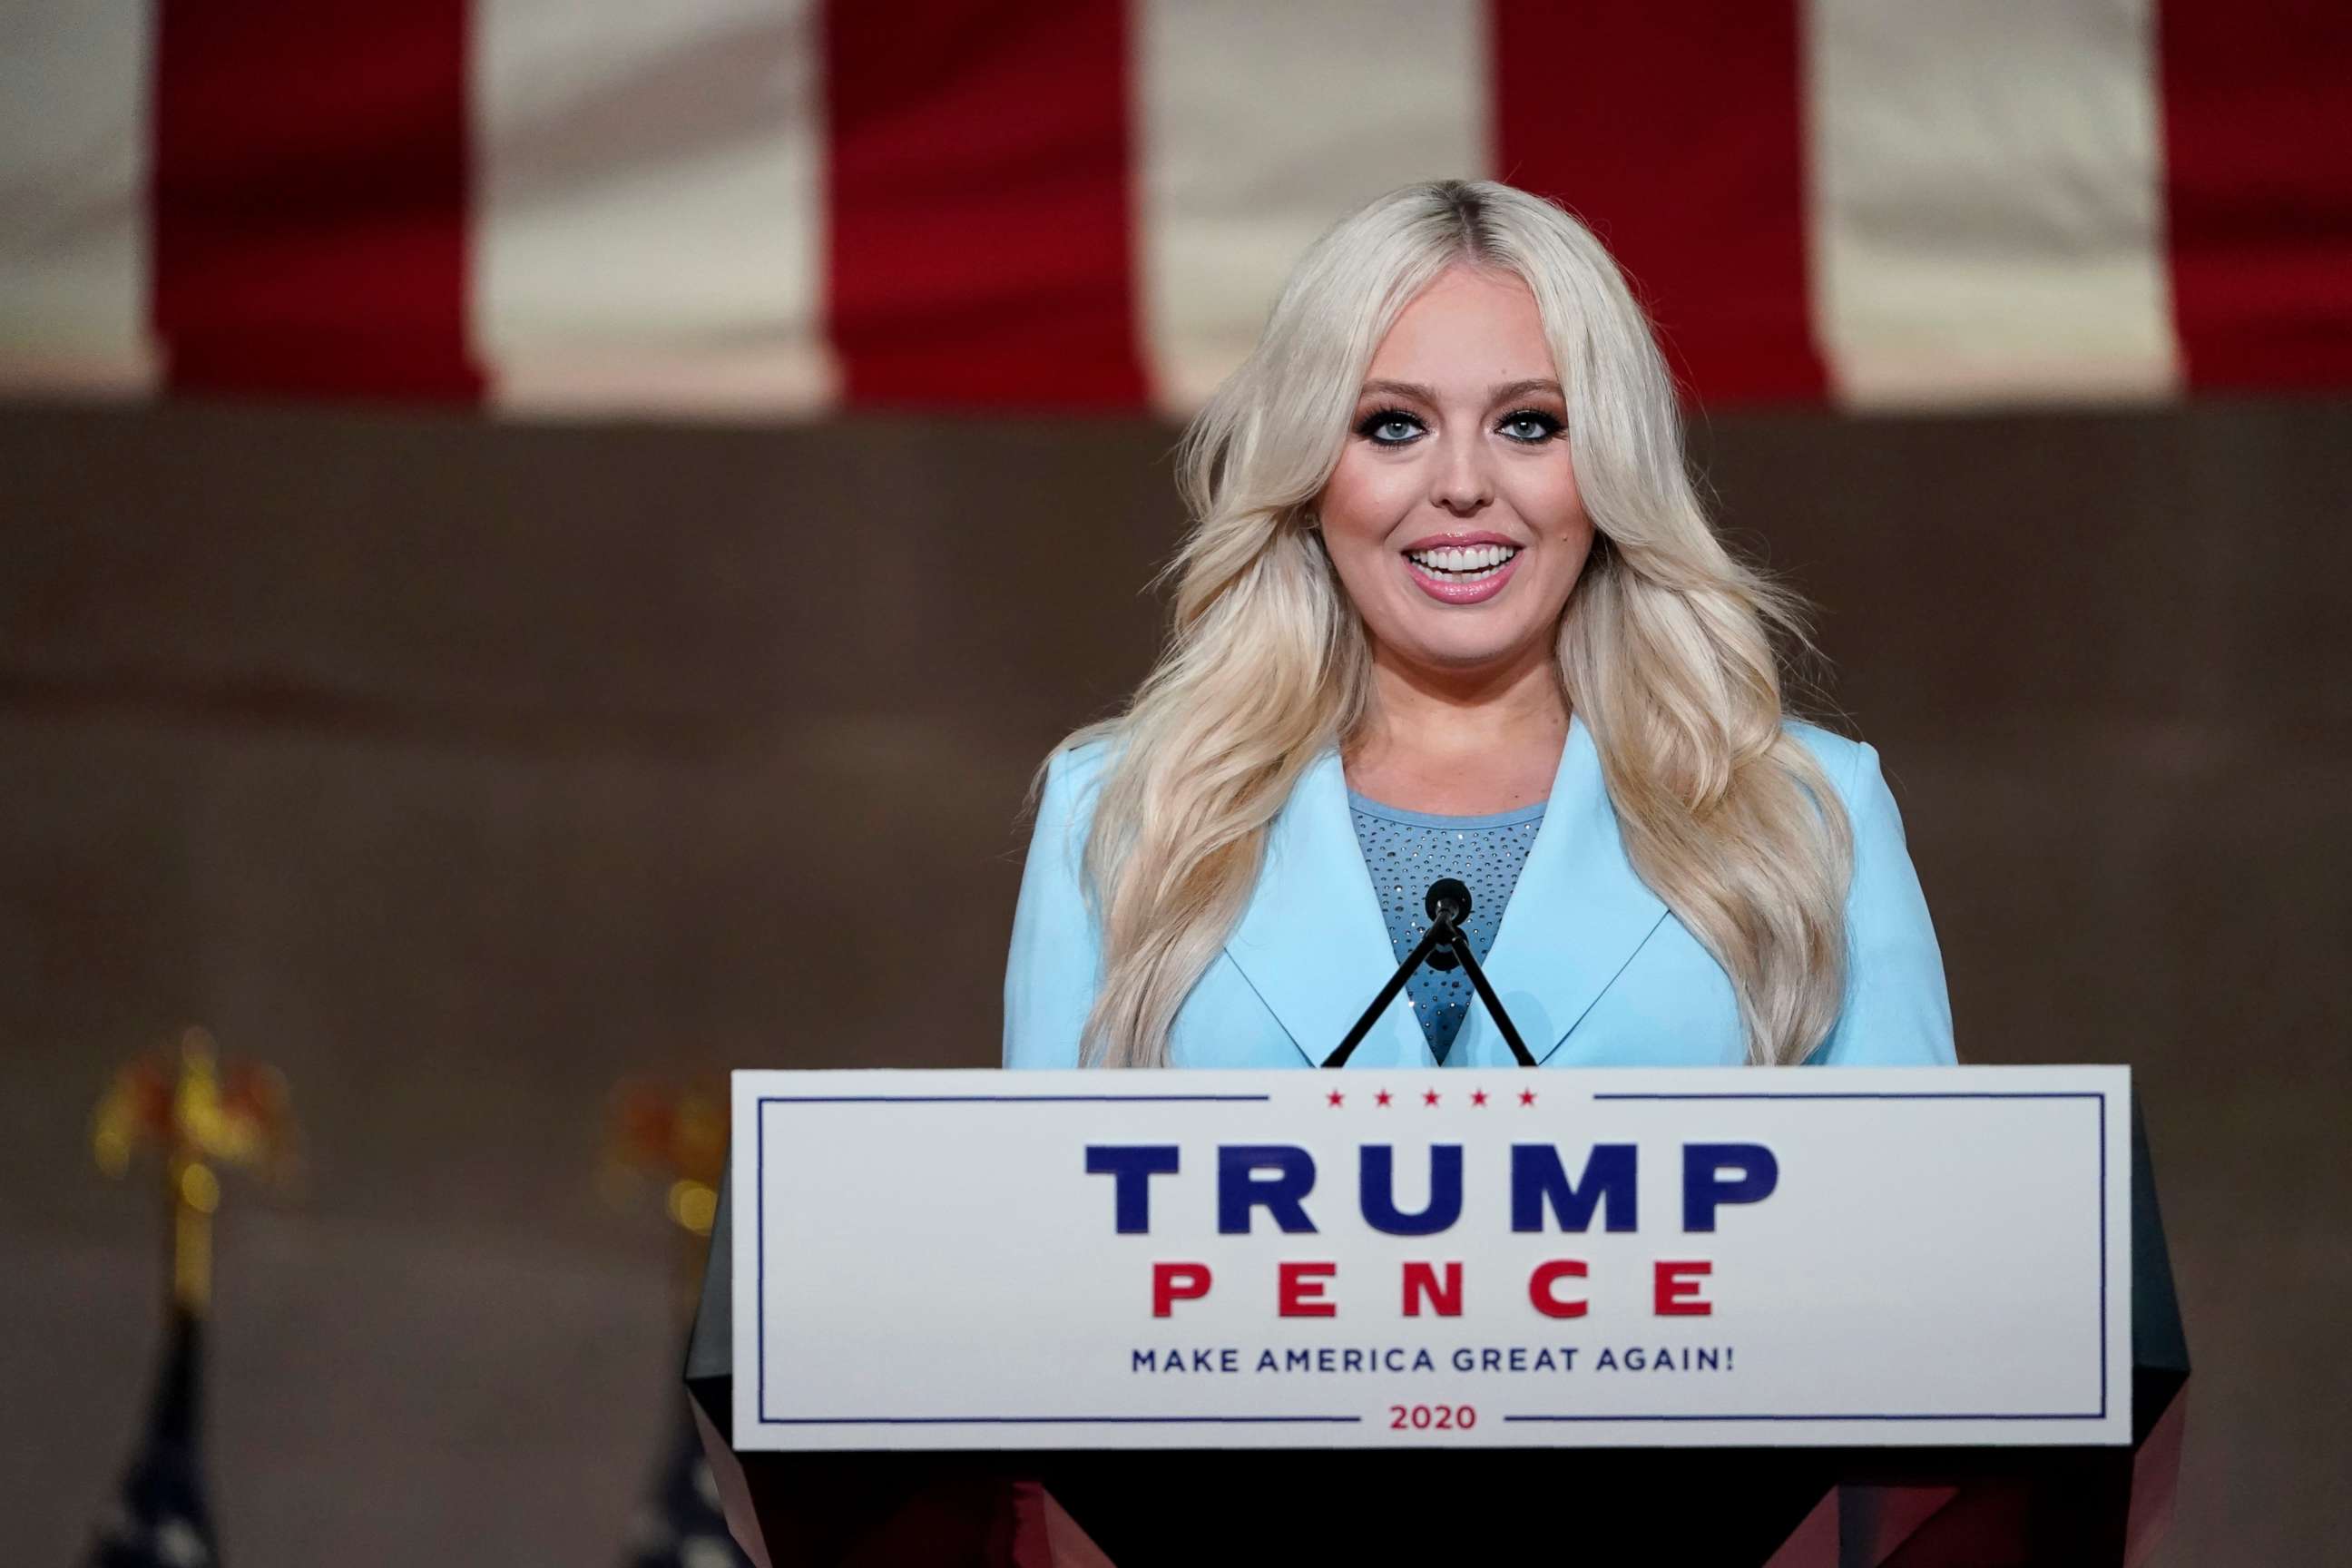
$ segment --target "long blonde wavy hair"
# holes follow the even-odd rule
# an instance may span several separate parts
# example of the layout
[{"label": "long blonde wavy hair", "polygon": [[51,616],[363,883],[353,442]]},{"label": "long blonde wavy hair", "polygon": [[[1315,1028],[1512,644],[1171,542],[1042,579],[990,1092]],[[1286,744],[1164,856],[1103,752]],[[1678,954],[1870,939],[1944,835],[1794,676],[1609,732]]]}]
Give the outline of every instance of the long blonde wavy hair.
[{"label": "long blonde wavy hair", "polygon": [[1559,206],[1499,183],[1444,181],[1397,189],[1340,221],[1307,251],[1283,289],[1258,344],[1192,422],[1180,449],[1180,481],[1193,522],[1168,572],[1174,623],[1163,652],[1122,713],[1072,738],[1114,741],[1084,852],[1084,878],[1102,936],[1104,976],[1082,1040],[1083,1060],[1107,1066],[1163,1066],[1174,1016],[1246,908],[1259,873],[1270,825],[1315,757],[1347,740],[1368,710],[1370,663],[1366,632],[1306,518],[1339,461],[1366,366],[1403,307],[1454,263],[1515,272],[1533,291],[1564,394],[1579,486],[1599,537],[1559,623],[1557,658],[1568,701],[1591,732],[1633,867],[1731,976],[1752,1062],[1798,1062],[1822,1041],[1841,1010],[1852,832],[1835,793],[1807,747],[1786,731],[1776,636],[1803,642],[1793,602],[1727,551],[1713,531],[1685,466],[1676,393],[1646,318],[1600,241]]}]

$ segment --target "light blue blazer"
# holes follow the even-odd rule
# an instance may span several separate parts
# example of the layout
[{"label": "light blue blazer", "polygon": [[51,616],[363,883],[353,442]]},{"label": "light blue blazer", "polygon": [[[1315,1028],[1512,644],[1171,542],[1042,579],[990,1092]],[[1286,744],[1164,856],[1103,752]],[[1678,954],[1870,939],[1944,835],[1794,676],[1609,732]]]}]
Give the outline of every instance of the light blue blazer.
[{"label": "light blue blazer", "polygon": [[[1737,1066],[1747,1055],[1729,976],[1629,864],[1590,732],[1573,719],[1545,814],[1485,966],[1528,1047],[1545,1066]],[[1318,1067],[1393,971],[1396,960],[1351,821],[1340,757],[1332,750],[1311,763],[1272,826],[1259,882],[1235,930],[1184,1002],[1171,1030],[1171,1062],[1190,1068]],[[1810,726],[1792,726],[1840,788],[1854,832],[1855,868],[1848,902],[1849,973],[1841,1018],[1811,1061],[1842,1065],[1952,1064],[1956,1056],[1940,953],[1896,810],[1873,748]],[[1079,878],[1079,862],[1108,742],[1097,742],[1056,754],[1049,764],[1013,923],[1006,980],[1003,1055],[1006,1067],[1075,1068],[1081,1032],[1098,984],[1101,943]],[[1352,1054],[1349,1068],[1437,1066],[1409,999],[1401,994]],[[1472,1005],[1444,1066],[1513,1067],[1512,1054],[1481,1005]]]}]

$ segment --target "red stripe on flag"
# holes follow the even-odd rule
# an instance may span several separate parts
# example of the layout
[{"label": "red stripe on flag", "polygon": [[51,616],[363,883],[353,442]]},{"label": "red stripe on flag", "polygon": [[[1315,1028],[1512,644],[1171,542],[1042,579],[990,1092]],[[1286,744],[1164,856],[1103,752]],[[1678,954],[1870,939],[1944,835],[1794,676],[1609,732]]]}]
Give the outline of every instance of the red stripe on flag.
[{"label": "red stripe on flag", "polygon": [[160,8],[154,117],[153,322],[177,390],[470,398],[480,384],[466,352],[467,7],[463,0],[404,0],[393,5],[289,5],[267,0],[164,0]]},{"label": "red stripe on flag", "polygon": [[1084,0],[1009,6],[975,0],[903,0],[894,5],[832,4],[824,16],[830,144],[829,321],[847,398],[853,405],[978,403],[1037,406],[1137,406],[1146,396],[1134,307],[1126,6]]},{"label": "red stripe on flag", "polygon": [[2175,316],[2191,387],[2339,386],[2352,380],[2352,8],[2332,0],[2164,0],[2158,26],[2166,136],[2168,217]]},{"label": "red stripe on flag", "polygon": [[1695,8],[1671,5],[1559,6],[1546,0],[1492,0],[1496,166],[1505,181],[1558,200],[1586,221],[1616,256],[1659,326],[1671,362],[1691,392],[1705,402],[1822,398],[1827,384],[1811,330],[1808,289],[1803,70],[1795,0]]}]

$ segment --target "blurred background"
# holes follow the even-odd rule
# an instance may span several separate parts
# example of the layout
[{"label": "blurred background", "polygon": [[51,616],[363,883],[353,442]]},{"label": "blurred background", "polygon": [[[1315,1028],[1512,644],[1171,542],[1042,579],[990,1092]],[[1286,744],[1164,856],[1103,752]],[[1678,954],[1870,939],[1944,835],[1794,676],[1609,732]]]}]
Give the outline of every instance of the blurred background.
[{"label": "blurred background", "polygon": [[1146,585],[1181,527],[1167,458],[1182,416],[1248,347],[1289,262],[1349,206],[1411,178],[1490,174],[1560,199],[1593,223],[1651,302],[1690,395],[1694,452],[1728,531],[1819,604],[1832,715],[1883,751],[1943,942],[1964,1060],[2131,1063],[2138,1076],[2194,1361],[2178,1520],[2158,1563],[2314,1563],[2342,1539],[2352,1373],[2328,1346],[2352,1279],[2345,1173],[2352,735],[2352,20],[2333,0],[1783,0],[1640,7],[1396,0],[818,3],[814,0],[412,0],[401,5],[11,0],[0,9],[0,1531],[11,1563],[74,1563],[120,1519],[166,1343],[164,1226],[152,1157],[110,1183],[91,1161],[92,1114],[121,1064],[205,1025],[222,1051],[281,1071],[299,1137],[274,1185],[224,1162],[203,1391],[203,1487],[234,1563],[625,1563],[670,1485],[682,1237],[645,1129],[727,1068],[989,1065],[1030,773],[1061,733],[1112,707],[1146,668],[1162,617]]}]

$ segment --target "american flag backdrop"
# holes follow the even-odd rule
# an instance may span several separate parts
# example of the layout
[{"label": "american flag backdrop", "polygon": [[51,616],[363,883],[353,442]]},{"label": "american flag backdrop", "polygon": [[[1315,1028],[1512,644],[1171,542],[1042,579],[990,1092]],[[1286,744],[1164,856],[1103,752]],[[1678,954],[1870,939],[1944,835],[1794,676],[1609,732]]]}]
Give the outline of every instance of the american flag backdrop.
[{"label": "american flag backdrop", "polygon": [[0,387],[19,397],[218,394],[442,400],[517,416],[805,417],[846,408],[1187,410],[1246,350],[1288,265],[1343,210],[1409,179],[1487,174],[1559,198],[1591,221],[1632,272],[1696,398],[1863,408],[2145,403],[2212,391],[2352,386],[2352,6],[2342,0],[1717,0],[1712,4],[1428,0],[13,0],[0,17]]}]

